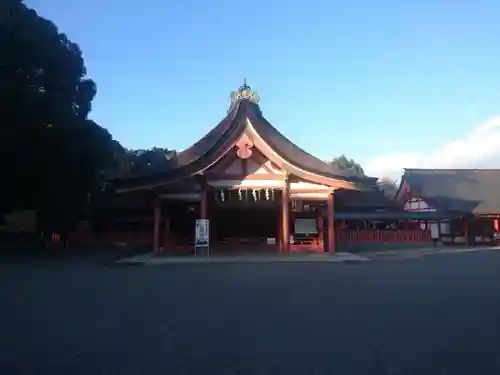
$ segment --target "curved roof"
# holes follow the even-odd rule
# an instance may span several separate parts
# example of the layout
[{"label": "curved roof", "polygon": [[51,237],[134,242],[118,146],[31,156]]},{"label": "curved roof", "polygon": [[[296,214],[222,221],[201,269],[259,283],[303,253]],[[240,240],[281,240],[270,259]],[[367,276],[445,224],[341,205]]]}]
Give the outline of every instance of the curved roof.
[{"label": "curved roof", "polygon": [[[142,182],[153,183],[157,181],[177,179],[194,174],[204,169],[226,153],[228,149],[232,146],[246,129],[248,119],[255,130],[259,135],[273,150],[277,154],[287,162],[301,169],[324,177],[368,184],[376,183],[376,178],[356,176],[347,171],[336,169],[331,165],[315,157],[302,149],[289,140],[265,119],[256,100],[251,97],[245,98],[233,97],[234,101],[226,117],[216,126],[203,137],[191,146],[176,155],[170,169],[158,174],[127,179],[127,184],[141,181]],[[240,90],[250,88],[243,85]]]},{"label": "curved roof", "polygon": [[178,167],[188,165],[204,157],[208,159],[212,159],[210,153],[216,153],[222,142],[226,138],[236,140],[244,130],[245,126],[244,119],[248,118],[257,132],[268,145],[280,156],[288,162],[300,168],[326,177],[337,178],[352,180],[367,180],[356,176],[352,176],[348,172],[338,169],[306,152],[288,139],[264,118],[258,105],[249,100],[244,99],[239,101],[227,117],[202,138],[190,147],[178,154]]}]

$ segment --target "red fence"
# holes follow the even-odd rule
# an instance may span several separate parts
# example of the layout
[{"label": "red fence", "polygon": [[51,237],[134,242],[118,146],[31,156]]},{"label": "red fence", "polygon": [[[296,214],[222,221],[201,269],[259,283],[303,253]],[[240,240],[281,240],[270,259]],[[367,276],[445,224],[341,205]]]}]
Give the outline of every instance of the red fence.
[{"label": "red fence", "polygon": [[399,230],[395,231],[383,230],[361,230],[357,231],[340,231],[336,233],[336,241],[340,243],[358,244],[365,243],[385,243],[389,244],[400,243],[416,243],[431,242],[432,239],[430,231],[418,230]]},{"label": "red fence", "polygon": [[[338,231],[336,234],[336,242],[342,244],[404,244],[432,242],[431,231],[419,230],[400,230],[396,231],[370,230],[362,230],[354,231]],[[143,230],[139,231],[110,231],[101,233],[81,232],[74,232],[69,236],[68,241],[70,244],[81,245],[89,245],[93,246],[98,245],[121,245],[144,246],[152,246],[153,230]],[[247,245],[251,245],[256,248],[273,248],[277,245],[267,245],[265,238],[236,238],[223,241],[218,240],[216,245],[221,247],[236,248]],[[291,245],[292,251],[300,251],[305,249],[319,251],[323,248],[323,244],[320,240],[318,243],[296,243]],[[193,240],[187,241],[171,238],[168,245],[173,248],[177,248],[192,247]],[[162,246],[165,241],[164,233],[160,233],[160,242]]]}]

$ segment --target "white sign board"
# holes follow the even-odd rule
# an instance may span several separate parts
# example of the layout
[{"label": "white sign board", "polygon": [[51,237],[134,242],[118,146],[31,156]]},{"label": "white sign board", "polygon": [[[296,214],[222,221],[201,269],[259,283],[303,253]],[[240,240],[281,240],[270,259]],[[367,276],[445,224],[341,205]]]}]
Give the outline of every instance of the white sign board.
[{"label": "white sign board", "polygon": [[430,223],[430,230],[432,239],[439,239],[439,232],[438,223]]},{"label": "white sign board", "polygon": [[196,220],[195,241],[195,248],[202,247],[208,247],[209,245],[209,220],[207,219],[198,219]]},{"label": "white sign board", "polygon": [[308,235],[317,234],[318,232],[317,223],[315,218],[298,218],[296,219],[295,220],[295,233],[298,234]]}]

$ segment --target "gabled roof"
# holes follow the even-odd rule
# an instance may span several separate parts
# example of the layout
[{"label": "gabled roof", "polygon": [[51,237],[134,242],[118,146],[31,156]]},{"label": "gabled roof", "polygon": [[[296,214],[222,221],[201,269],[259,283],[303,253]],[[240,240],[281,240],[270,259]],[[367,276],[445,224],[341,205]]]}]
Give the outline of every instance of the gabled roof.
[{"label": "gabled roof", "polygon": [[238,102],[228,116],[205,136],[192,146],[178,155],[180,164],[184,166],[204,158],[206,163],[212,161],[214,154],[218,154],[221,144],[220,139],[225,136],[230,140],[236,140],[242,133],[245,129],[246,125],[245,119],[248,119],[256,131],[271,148],[281,157],[292,164],[300,168],[326,177],[365,181],[368,179],[355,176],[345,171],[338,169],[306,152],[288,139],[266,120],[261,111],[259,105],[249,100],[242,99]]},{"label": "gabled roof", "polygon": [[374,185],[377,178],[355,176],[348,172],[338,169],[304,151],[289,140],[264,118],[258,104],[258,98],[245,83],[237,92],[233,93],[233,100],[230,110],[225,118],[215,127],[202,138],[190,147],[177,154],[170,169],[158,174],[145,177],[130,178],[122,182],[128,185],[136,183],[151,183],[181,179],[202,171],[223,156],[244,132],[249,121],[256,132],[271,149],[280,157],[287,162],[303,170],[328,178],[343,180],[366,185]]},{"label": "gabled roof", "polygon": [[410,193],[423,199],[430,205],[439,210],[453,211],[462,213],[485,214],[496,214],[500,213],[500,170],[494,169],[405,169],[402,180],[402,186],[405,184],[409,187]]}]

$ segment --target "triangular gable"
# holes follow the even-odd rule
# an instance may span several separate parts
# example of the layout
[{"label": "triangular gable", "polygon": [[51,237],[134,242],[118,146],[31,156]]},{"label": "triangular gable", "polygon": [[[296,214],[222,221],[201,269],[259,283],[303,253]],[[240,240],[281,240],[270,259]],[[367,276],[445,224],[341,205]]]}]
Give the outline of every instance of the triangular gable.
[{"label": "triangular gable", "polygon": [[406,180],[404,176],[403,177],[396,193],[395,199],[399,201],[405,201],[411,197],[411,192],[409,183]]},{"label": "triangular gable", "polygon": [[257,175],[263,176],[268,175],[279,175],[283,176],[285,172],[260,152],[258,148],[254,147],[253,143],[246,133],[243,133],[235,144],[233,148],[228,151],[223,157],[203,173],[210,179],[218,178],[222,179],[226,177],[239,177]]}]

